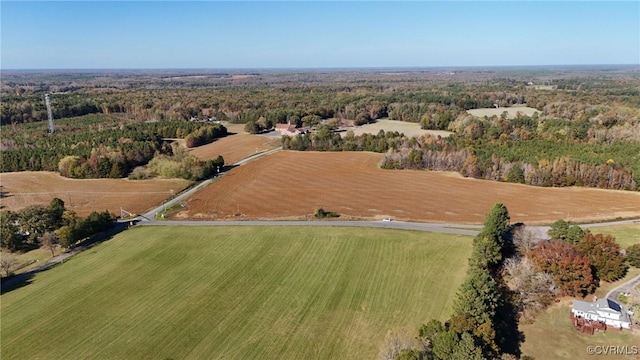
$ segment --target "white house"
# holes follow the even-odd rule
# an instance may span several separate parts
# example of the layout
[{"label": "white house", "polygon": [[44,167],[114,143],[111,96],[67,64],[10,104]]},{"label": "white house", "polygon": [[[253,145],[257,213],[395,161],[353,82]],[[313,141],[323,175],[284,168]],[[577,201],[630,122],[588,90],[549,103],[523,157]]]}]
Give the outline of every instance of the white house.
[{"label": "white house", "polygon": [[575,317],[581,317],[588,320],[602,322],[611,327],[629,329],[631,325],[631,320],[629,315],[624,307],[613,300],[605,299],[599,299],[593,302],[588,302],[576,300],[573,301],[573,306],[571,311]]}]

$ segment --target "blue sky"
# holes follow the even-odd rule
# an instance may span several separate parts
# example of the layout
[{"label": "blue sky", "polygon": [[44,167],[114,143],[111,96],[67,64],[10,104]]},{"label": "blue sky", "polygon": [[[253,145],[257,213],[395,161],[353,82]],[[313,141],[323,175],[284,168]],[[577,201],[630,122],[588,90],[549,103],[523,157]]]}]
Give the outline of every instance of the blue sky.
[{"label": "blue sky", "polygon": [[0,2],[1,69],[159,68],[272,68],[373,67],[484,66],[582,64],[640,64],[640,1],[618,2],[515,2],[363,2],[222,2],[212,1],[190,2],[92,2],[31,2]]}]

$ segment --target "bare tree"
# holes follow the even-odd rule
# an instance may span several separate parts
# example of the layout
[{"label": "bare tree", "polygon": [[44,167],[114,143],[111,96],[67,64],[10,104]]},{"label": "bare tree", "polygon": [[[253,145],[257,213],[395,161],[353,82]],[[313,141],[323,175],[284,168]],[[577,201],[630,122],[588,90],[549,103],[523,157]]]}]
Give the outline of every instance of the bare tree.
[{"label": "bare tree", "polygon": [[510,258],[505,260],[503,268],[505,280],[509,288],[517,294],[517,303],[521,311],[525,317],[532,317],[539,311],[549,305],[558,294],[558,290],[551,274],[543,272],[536,271],[534,263],[526,256],[521,258]]},{"label": "bare tree", "polygon": [[541,239],[540,238],[539,234],[537,234],[535,230],[530,229],[523,225],[517,227],[514,231],[513,236],[513,242],[517,252],[520,256],[524,256],[528,252],[532,250]]},{"label": "bare tree", "polygon": [[55,248],[58,246],[59,240],[55,233],[51,232],[46,232],[48,233],[43,234],[40,238],[41,245],[42,247],[51,251],[52,257],[55,256]]},{"label": "bare tree", "polygon": [[379,360],[395,360],[403,351],[416,349],[422,352],[426,347],[427,344],[423,344],[415,338],[406,333],[407,332],[391,330],[389,331],[381,348],[379,356]]},{"label": "bare tree", "polygon": [[8,252],[3,252],[0,256],[0,268],[4,271],[5,275],[5,276],[9,276],[12,272],[12,270],[15,266],[17,262],[17,260],[13,254]]}]

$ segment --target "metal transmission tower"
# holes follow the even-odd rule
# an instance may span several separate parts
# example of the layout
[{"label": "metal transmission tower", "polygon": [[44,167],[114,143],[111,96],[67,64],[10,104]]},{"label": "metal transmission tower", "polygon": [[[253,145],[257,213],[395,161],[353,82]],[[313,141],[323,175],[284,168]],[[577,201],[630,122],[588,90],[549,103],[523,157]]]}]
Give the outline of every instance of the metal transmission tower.
[{"label": "metal transmission tower", "polygon": [[55,129],[54,130],[54,125],[51,107],[49,96],[49,94],[45,94],[45,102],[47,109],[48,120],[49,132],[50,134],[54,133]]}]

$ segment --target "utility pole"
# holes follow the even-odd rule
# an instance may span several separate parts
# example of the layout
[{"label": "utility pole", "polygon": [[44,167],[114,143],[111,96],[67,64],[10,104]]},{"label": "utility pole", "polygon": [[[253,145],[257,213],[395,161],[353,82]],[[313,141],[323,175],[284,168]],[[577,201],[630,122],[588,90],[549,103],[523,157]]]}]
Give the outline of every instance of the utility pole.
[{"label": "utility pole", "polygon": [[52,134],[55,132],[51,106],[50,102],[49,95],[49,93],[45,94],[45,102],[47,110],[48,120],[49,133]]}]

